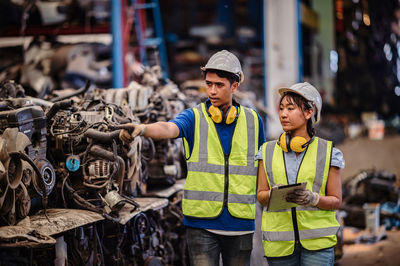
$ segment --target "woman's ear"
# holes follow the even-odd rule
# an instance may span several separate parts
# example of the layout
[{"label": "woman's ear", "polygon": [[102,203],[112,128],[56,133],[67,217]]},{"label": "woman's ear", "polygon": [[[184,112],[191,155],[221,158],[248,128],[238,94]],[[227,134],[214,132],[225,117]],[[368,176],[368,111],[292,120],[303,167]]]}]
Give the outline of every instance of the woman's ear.
[{"label": "woman's ear", "polygon": [[312,108],[308,108],[310,109],[307,109],[303,112],[306,119],[307,120],[309,120],[314,114],[314,109]]}]

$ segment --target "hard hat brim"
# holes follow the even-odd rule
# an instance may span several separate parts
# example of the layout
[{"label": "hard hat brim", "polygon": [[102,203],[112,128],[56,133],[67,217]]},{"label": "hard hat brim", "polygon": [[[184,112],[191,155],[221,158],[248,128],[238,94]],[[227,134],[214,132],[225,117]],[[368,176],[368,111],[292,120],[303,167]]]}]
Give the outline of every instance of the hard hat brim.
[{"label": "hard hat brim", "polygon": [[231,73],[235,75],[239,78],[239,82],[242,83],[243,83],[244,79],[244,75],[243,75],[236,73],[231,72],[227,70],[212,68],[207,68],[204,66],[205,67],[200,67],[201,71],[205,72],[207,70],[212,70],[223,71],[229,73]]},{"label": "hard hat brim", "polygon": [[313,100],[306,97],[306,96],[302,94],[295,90],[291,89],[287,87],[282,87],[278,89],[278,91],[281,97],[285,94],[284,93],[288,92],[292,92],[299,95],[303,97],[309,101],[311,101]]}]

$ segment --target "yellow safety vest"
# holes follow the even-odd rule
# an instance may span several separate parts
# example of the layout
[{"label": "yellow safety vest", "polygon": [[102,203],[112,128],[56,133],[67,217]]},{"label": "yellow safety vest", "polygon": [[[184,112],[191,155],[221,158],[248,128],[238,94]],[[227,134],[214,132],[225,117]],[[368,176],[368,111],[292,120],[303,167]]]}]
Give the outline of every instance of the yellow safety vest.
[{"label": "yellow safety vest", "polygon": [[205,104],[201,103],[192,109],[195,117],[194,142],[192,151],[189,157],[188,142],[184,139],[188,170],[187,177],[185,183],[182,205],[183,213],[186,216],[200,218],[217,218],[222,212],[223,206],[227,206],[231,215],[238,218],[247,219],[255,219],[257,164],[254,158],[258,148],[259,124],[256,112],[248,108],[240,106],[238,117],[232,138],[230,154],[225,155],[214,123],[207,113]]},{"label": "yellow safety vest", "polygon": [[[323,210],[316,207],[312,207],[298,206],[299,207],[284,210],[267,212],[265,207],[263,212],[261,229],[264,250],[267,257],[280,257],[290,255],[293,253],[296,241],[300,241],[302,247],[308,250],[318,250],[331,247],[337,243],[336,234],[339,228],[339,224],[336,219],[335,211]],[[332,150],[332,142],[316,137],[307,148],[297,174],[297,182],[307,182],[307,189],[318,193],[322,196],[326,196],[326,184],[329,172]],[[276,184],[288,184],[287,180],[285,163],[284,158],[284,152],[275,140],[263,144],[264,168],[270,188]]]}]

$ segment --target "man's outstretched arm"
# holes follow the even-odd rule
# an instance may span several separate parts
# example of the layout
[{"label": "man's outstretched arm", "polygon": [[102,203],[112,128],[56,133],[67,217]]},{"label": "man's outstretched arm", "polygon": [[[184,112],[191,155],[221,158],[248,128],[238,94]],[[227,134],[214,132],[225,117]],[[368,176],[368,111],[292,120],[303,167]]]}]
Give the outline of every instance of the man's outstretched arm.
[{"label": "man's outstretched arm", "polygon": [[175,123],[171,122],[157,122],[152,124],[142,124],[134,125],[134,129],[132,133],[125,129],[121,130],[120,134],[120,138],[123,142],[128,143],[132,141],[136,136],[143,136],[158,140],[165,139],[175,138],[179,136],[179,128]]}]

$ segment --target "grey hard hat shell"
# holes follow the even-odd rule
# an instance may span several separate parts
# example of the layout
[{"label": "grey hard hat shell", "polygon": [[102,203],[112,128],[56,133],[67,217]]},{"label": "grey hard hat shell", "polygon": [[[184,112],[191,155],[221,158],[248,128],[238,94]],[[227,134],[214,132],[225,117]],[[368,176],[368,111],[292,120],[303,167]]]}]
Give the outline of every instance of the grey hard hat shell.
[{"label": "grey hard hat shell", "polygon": [[205,70],[211,69],[220,70],[232,73],[238,76],[239,78],[240,83],[244,81],[244,76],[239,59],[232,53],[226,50],[221,50],[210,57],[210,58],[205,66],[200,68],[203,71],[207,71]]},{"label": "grey hard hat shell", "polygon": [[302,82],[304,83],[297,83],[289,87],[285,87],[279,88],[278,92],[282,98],[285,92],[292,92],[300,95],[310,102],[314,111],[315,115],[312,118],[313,123],[315,124],[319,122],[320,120],[321,111],[322,107],[322,99],[319,92],[318,91],[314,86],[307,82]]}]

